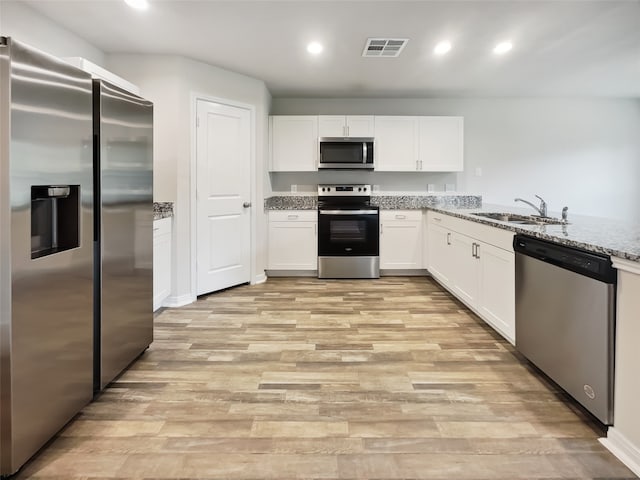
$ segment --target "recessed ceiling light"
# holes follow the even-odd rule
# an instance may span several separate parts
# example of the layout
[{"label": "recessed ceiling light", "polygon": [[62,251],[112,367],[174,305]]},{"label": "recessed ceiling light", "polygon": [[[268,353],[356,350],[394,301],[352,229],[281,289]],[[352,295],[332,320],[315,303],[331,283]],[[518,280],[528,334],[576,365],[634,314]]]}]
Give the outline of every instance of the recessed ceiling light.
[{"label": "recessed ceiling light", "polygon": [[135,9],[142,10],[146,10],[149,6],[148,0],[124,0],[126,4]]},{"label": "recessed ceiling light", "polygon": [[499,43],[494,47],[493,52],[495,54],[500,55],[504,54],[508,52],[513,48],[513,44],[508,41],[503,42]]},{"label": "recessed ceiling light", "polygon": [[451,50],[452,46],[450,42],[446,41],[441,41],[436,45],[434,49],[434,53],[437,55],[443,55],[447,53]]},{"label": "recessed ceiling light", "polygon": [[307,45],[307,51],[311,54],[316,55],[320,54],[323,50],[323,46],[320,43],[316,42],[312,42]]}]

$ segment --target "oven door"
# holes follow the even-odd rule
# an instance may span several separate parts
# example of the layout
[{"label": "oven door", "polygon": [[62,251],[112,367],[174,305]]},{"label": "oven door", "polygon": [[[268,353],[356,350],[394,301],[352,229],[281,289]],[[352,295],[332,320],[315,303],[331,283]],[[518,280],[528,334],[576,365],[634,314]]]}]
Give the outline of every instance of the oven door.
[{"label": "oven door", "polygon": [[360,209],[319,209],[318,214],[318,256],[379,256],[379,210],[371,207]]}]

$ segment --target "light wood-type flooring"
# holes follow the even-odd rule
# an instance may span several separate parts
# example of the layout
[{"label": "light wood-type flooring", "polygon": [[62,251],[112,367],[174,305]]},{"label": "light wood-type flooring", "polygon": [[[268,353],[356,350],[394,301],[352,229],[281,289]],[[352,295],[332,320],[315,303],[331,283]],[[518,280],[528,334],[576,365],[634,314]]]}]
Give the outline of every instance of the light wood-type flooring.
[{"label": "light wood-type flooring", "polygon": [[604,433],[562,394],[515,353],[512,347],[429,278],[388,277],[377,280],[270,279],[262,285],[243,286],[204,297],[188,307],[165,310],[155,317],[155,343],[134,365],[91,404],[21,471],[17,478],[59,480],[160,479],[616,479],[637,478],[596,440]]}]

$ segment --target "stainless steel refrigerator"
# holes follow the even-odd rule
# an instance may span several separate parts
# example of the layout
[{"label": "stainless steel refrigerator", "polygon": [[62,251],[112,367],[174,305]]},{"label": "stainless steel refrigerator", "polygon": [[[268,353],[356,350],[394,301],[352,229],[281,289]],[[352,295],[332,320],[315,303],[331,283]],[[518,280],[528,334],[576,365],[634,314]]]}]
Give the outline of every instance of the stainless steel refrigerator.
[{"label": "stainless steel refrigerator", "polygon": [[0,475],[13,474],[93,397],[93,244],[92,123],[92,82],[89,75],[53,57],[28,47],[10,38],[0,36],[0,428]]},{"label": "stainless steel refrigerator", "polygon": [[153,216],[153,104],[104,80],[93,80],[94,98],[95,246],[95,293],[94,390],[99,391],[115,378],[150,345],[153,337],[153,281],[152,270],[153,232],[152,228]]}]

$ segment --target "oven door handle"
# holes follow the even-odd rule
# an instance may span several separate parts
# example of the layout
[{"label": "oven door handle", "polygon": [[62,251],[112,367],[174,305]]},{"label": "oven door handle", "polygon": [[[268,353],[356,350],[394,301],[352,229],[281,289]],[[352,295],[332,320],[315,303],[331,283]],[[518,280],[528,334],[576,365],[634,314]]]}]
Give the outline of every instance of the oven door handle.
[{"label": "oven door handle", "polygon": [[380,212],[377,210],[319,210],[319,214],[328,215],[376,215]]}]

